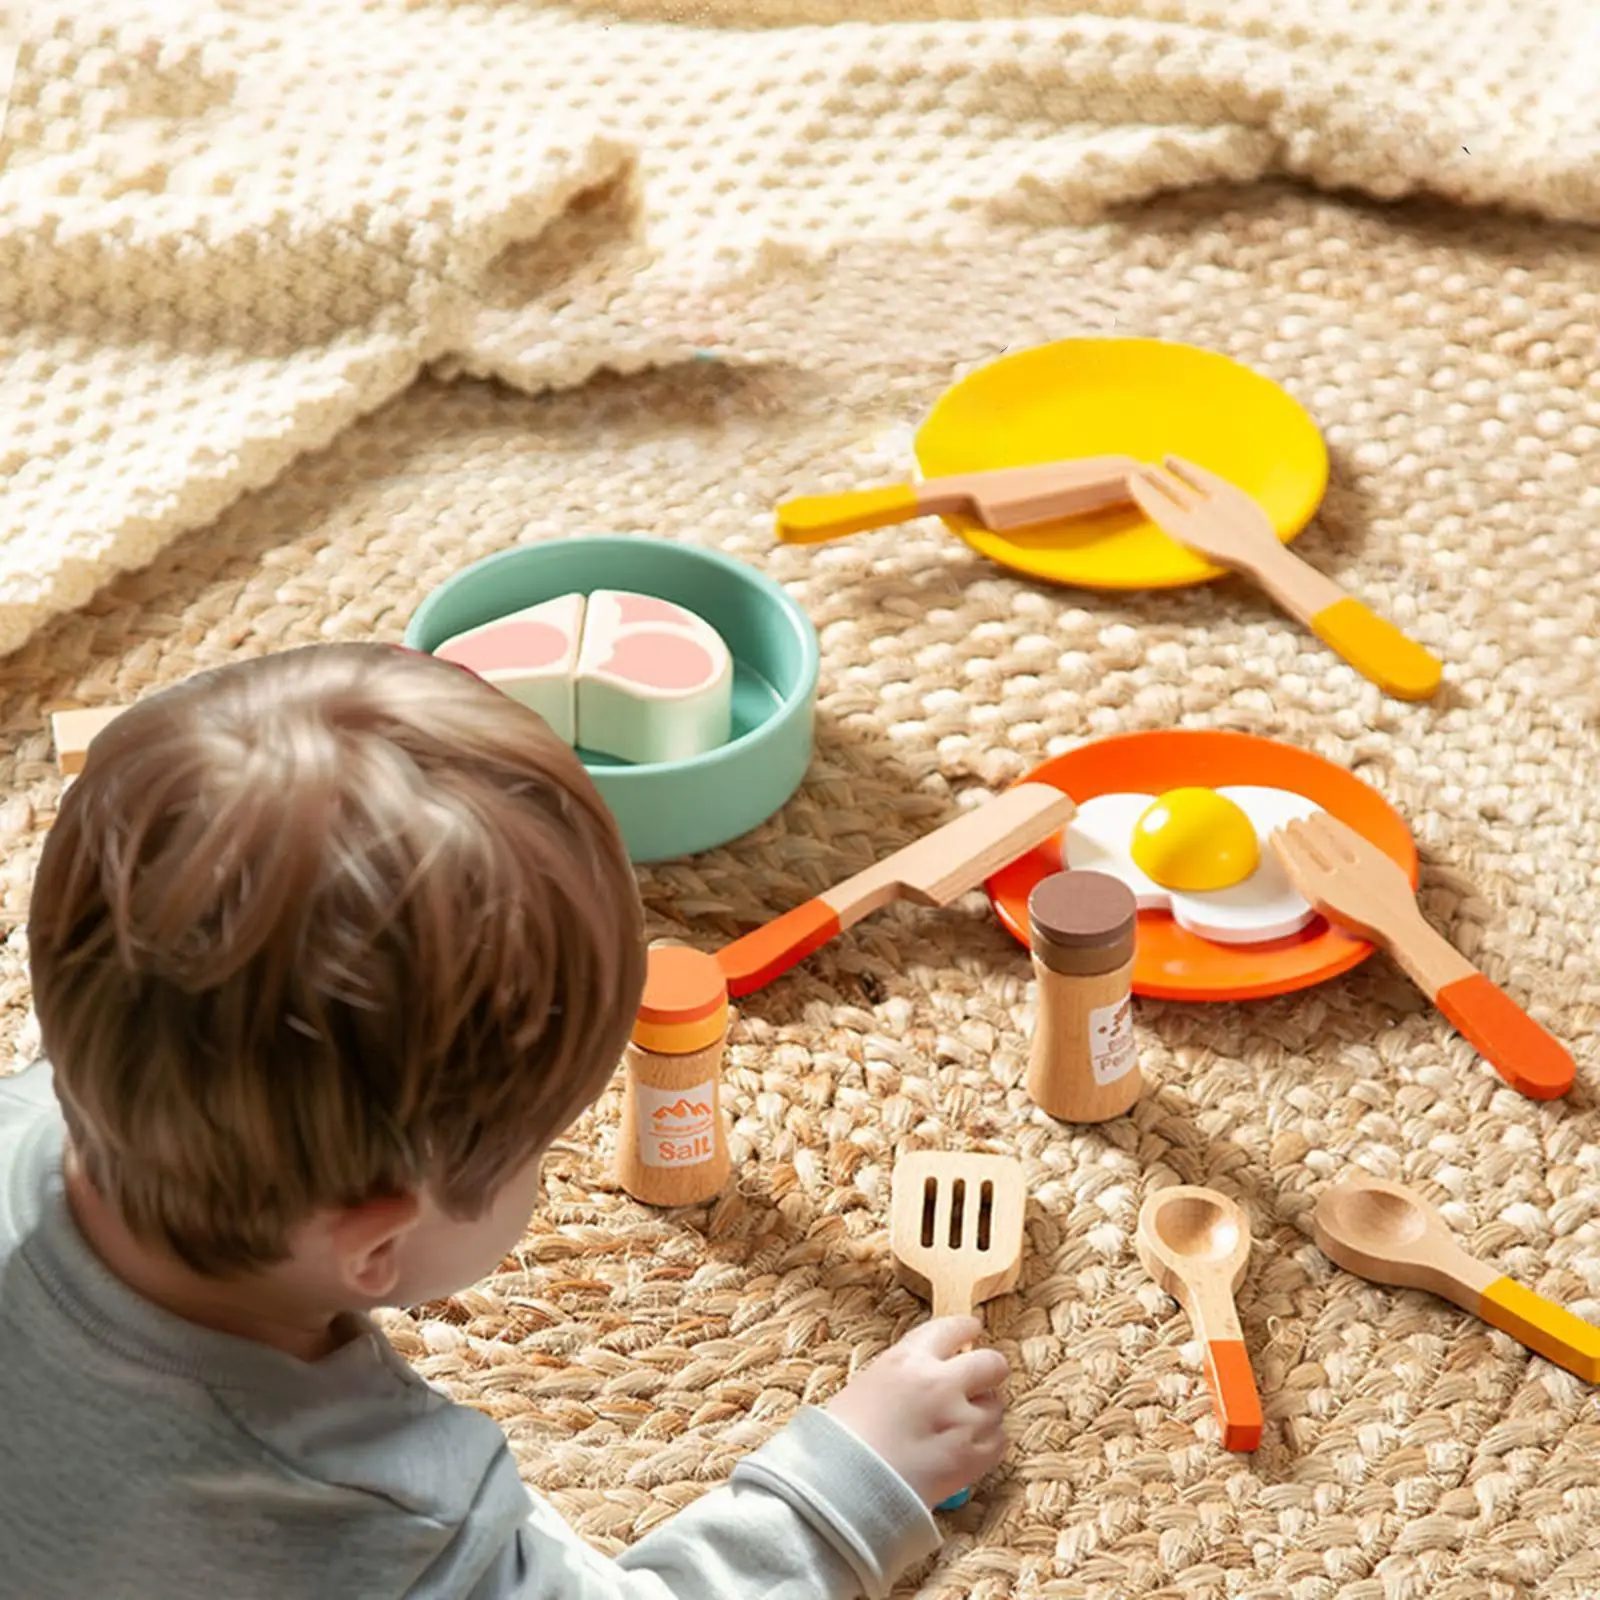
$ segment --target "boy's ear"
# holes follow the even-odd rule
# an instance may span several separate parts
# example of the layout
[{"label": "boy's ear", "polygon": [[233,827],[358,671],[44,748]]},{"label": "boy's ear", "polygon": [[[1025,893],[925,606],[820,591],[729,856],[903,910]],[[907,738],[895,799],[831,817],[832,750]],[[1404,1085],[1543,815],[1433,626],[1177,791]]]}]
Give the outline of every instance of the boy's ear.
[{"label": "boy's ear", "polygon": [[400,1274],[399,1243],[416,1223],[420,1214],[420,1199],[415,1193],[371,1200],[340,1212],[333,1220],[331,1232],[339,1273],[346,1287],[361,1298],[380,1299],[394,1289]]}]

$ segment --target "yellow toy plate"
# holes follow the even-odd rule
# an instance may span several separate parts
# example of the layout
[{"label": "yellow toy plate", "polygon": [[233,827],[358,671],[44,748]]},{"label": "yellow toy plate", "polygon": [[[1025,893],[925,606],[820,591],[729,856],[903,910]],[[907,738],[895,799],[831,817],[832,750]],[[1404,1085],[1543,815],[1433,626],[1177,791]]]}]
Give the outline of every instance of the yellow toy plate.
[{"label": "yellow toy plate", "polygon": [[[915,451],[924,478],[1103,454],[1123,454],[1154,463],[1173,453],[1212,470],[1255,497],[1286,544],[1309,523],[1327,486],[1329,455],[1310,414],[1280,386],[1221,354],[1185,344],[1149,339],[1070,339],[1011,354],[970,374],[941,396],[916,436]],[[972,548],[1001,564],[1047,582],[1097,589],[1169,588],[1201,583],[1223,575],[1221,569],[1183,549],[1133,507],[993,533],[966,516],[943,519]]]}]

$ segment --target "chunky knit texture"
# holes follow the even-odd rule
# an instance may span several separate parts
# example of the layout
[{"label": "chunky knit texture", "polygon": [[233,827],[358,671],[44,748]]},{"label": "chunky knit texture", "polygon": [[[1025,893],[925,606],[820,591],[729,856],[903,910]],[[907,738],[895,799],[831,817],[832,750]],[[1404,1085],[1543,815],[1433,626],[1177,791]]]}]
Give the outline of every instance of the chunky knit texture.
[{"label": "chunky knit texture", "polygon": [[[623,14],[415,0],[36,0],[19,10],[17,71],[0,146],[0,516],[0,654],[14,649],[51,613],[84,603],[111,574],[134,568],[404,388],[430,362],[536,390],[682,358],[701,347],[746,360],[781,355],[750,315],[750,293],[781,280],[806,293],[802,264],[852,240],[980,240],[997,225],[1062,223],[1172,186],[1282,172],[1392,198],[1422,189],[1592,221],[1600,212],[1600,104],[1592,92],[1600,10],[1576,0],[1115,0],[1049,7],[868,0],[843,22],[847,0],[754,0],[749,16],[728,0],[691,10],[630,0]],[[610,183],[630,186],[632,227],[599,238],[578,198]]]},{"label": "chunky knit texture", "polygon": [[[393,13],[228,8],[208,46],[174,23],[132,103],[196,126],[194,162],[222,162],[235,89],[266,92],[275,58],[304,74],[370,74],[328,157],[280,178],[265,146],[229,202],[203,185],[128,209],[124,236],[61,220],[125,203],[82,153],[44,154],[36,77],[15,96],[3,186],[28,186],[31,212],[0,206],[1,292],[33,295],[24,359],[4,364],[8,614],[23,645],[0,677],[1,1018],[19,1057],[32,1047],[21,931],[27,883],[58,794],[44,718],[49,705],[122,701],[206,665],[321,638],[395,638],[427,590],[464,562],[523,540],[616,530],[715,544],[782,580],[815,617],[824,644],[818,752],[806,786],[775,820],[727,848],[642,874],[654,931],[709,945],[840,879],[1058,750],[1111,731],[1183,725],[1264,732],[1350,765],[1403,809],[1422,843],[1427,914],[1576,1053],[1580,1085],[1559,1105],[1516,1097],[1381,958],[1309,994],[1238,1007],[1137,1006],[1149,1090],[1131,1118],[1094,1131],[1051,1126],[1021,1091],[1033,997],[1027,961],[975,898],[949,910],[881,912],[740,1009],[727,1078],[737,1179],[717,1205],[669,1217],[632,1204],[609,1178],[620,1096],[611,1091],[549,1162],[551,1196],[514,1264],[473,1290],[390,1321],[421,1370],[503,1421],[527,1476],[594,1542],[615,1549],[727,1475],[735,1458],[926,1313],[891,1281],[884,1223],[896,1154],[934,1144],[1020,1153],[1034,1196],[1023,1281],[988,1317],[1013,1364],[1011,1456],[903,1593],[955,1600],[1589,1600],[1600,1591],[1600,1398],[1452,1308],[1333,1271],[1308,1238],[1314,1197],[1351,1162],[1423,1188],[1476,1252],[1600,1321],[1600,987],[1599,394],[1600,244],[1592,230],[1417,199],[1393,206],[1281,184],[1196,189],[1088,220],[1095,197],[1270,172],[1587,214],[1595,112],[1577,93],[1589,5],[1144,5],[1014,21],[952,14],[807,34],[782,0],[707,8],[695,33],[639,2],[611,15],[419,5]],[[1003,350],[1079,333],[1166,336],[1222,349],[1288,385],[1328,434],[1334,482],[1299,549],[1448,662],[1442,696],[1421,707],[1390,702],[1239,582],[1161,594],[1087,595],[1016,582],[929,522],[807,550],[773,548],[769,508],[781,494],[887,480],[909,470],[908,429],[952,380]],[[1259,1456],[1221,1452],[1188,1324],[1138,1267],[1130,1232],[1149,1185],[1210,1182],[1244,1204],[1257,1244],[1240,1302],[1268,1419]],[[483,159],[426,224],[425,140],[367,169],[386,85],[530,119],[515,164]],[[259,275],[225,316],[178,288],[132,335],[111,313],[166,279],[121,268],[140,244],[170,269],[229,283],[228,251]],[[1185,85],[1091,119],[1082,63],[1103,49]],[[316,206],[282,201],[304,253],[267,251],[274,193],[359,194],[330,162],[390,185],[315,238]],[[717,136],[674,148],[695,77],[727,71]],[[502,249],[484,195],[503,171],[532,242]],[[130,100],[128,89],[43,97],[82,129]],[[492,88],[561,81],[558,136],[535,142],[536,97]],[[147,567],[47,621],[102,580],[115,541]],[[444,360],[544,392],[410,375]],[[592,41],[588,73],[558,67],[555,39]],[[561,194],[624,169],[633,177],[563,211]],[[134,51],[106,50],[106,85],[135,73]],[[604,71],[637,87],[602,98],[577,86]],[[426,34],[429,74],[389,72]],[[769,156],[740,189],[740,149]]]}]

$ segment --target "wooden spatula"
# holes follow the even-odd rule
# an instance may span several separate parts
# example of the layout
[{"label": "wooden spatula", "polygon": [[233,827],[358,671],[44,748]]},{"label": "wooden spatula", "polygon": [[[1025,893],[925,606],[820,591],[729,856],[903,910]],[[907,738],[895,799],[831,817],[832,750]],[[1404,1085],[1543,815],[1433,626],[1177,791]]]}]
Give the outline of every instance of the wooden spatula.
[{"label": "wooden spatula", "polygon": [[1313,1234],[1318,1246],[1341,1268],[1377,1283],[1425,1290],[1444,1297],[1589,1382],[1600,1382],[1600,1329],[1505,1275],[1463,1250],[1440,1213],[1420,1195],[1399,1184],[1354,1173],[1323,1193],[1314,1209]]},{"label": "wooden spatula", "polygon": [[716,955],[735,998],[756,991],[802,960],[842,930],[893,900],[906,900],[929,906],[947,905],[1065,826],[1076,811],[1071,797],[1048,784],[1023,781],[845,881],[723,947]]},{"label": "wooden spatula", "polygon": [[1215,474],[1181,458],[1168,455],[1165,471],[1145,465],[1129,474],[1128,490],[1145,514],[1176,542],[1204,557],[1254,580],[1287,611],[1364,675],[1398,699],[1428,699],[1438,687],[1442,670],[1436,658],[1289,550],[1279,540],[1268,517],[1252,497]]},{"label": "wooden spatula", "polygon": [[1532,1099],[1553,1099],[1566,1093],[1573,1083],[1576,1065],[1567,1050],[1425,921],[1405,872],[1384,853],[1349,826],[1324,812],[1273,831],[1268,842],[1297,891],[1325,917],[1386,949],[1400,967],[1508,1083]]},{"label": "wooden spatula", "polygon": [[1073,516],[1129,501],[1126,474],[1138,464],[1131,457],[1113,455],[972,473],[835,495],[797,497],[778,505],[775,530],[780,543],[816,544],[854,533],[898,524],[926,515],[970,515],[993,532]]},{"label": "wooden spatula", "polygon": [[[980,1305],[1016,1286],[1023,1252],[1026,1185],[1021,1164],[1009,1156],[923,1151],[899,1159],[892,1178],[891,1243],[897,1275],[913,1292],[930,1301],[934,1318],[969,1315]],[[966,1502],[971,1491],[964,1489],[936,1508],[953,1511]]]},{"label": "wooden spatula", "polygon": [[1026,1187],[1021,1163],[1007,1156],[923,1150],[900,1158],[893,1172],[891,1210],[891,1248],[900,1280],[930,1302],[934,1318],[971,1315],[977,1306],[1014,1287],[1021,1268]]}]

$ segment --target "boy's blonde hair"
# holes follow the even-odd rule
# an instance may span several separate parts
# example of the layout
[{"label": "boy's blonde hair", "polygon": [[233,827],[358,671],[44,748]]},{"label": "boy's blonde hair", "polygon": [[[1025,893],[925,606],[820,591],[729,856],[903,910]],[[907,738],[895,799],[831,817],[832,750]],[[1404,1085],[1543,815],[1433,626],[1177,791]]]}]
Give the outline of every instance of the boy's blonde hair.
[{"label": "boy's blonde hair", "polygon": [[592,1102],[619,1059],[643,988],[644,940],[637,886],[615,823],[576,757],[535,714],[458,668],[379,644],[306,648],[205,673],[133,706],[99,734],[46,842],[34,889],[28,939],[35,1005],[74,1147],[90,1179],[141,1239],[164,1244],[195,1269],[221,1275],[282,1260],[294,1228],[316,1211],[428,1187],[451,1215],[476,1216],[504,1183]]}]

